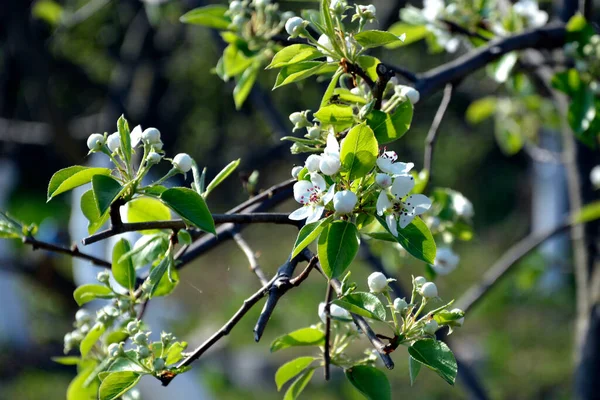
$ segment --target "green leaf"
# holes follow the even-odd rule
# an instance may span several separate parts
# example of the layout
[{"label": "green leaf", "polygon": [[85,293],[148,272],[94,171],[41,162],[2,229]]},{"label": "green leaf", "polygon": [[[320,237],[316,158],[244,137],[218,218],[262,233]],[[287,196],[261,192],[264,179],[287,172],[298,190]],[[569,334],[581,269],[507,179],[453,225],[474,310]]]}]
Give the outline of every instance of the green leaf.
[{"label": "green leaf", "polygon": [[440,325],[444,325],[452,322],[464,317],[464,312],[462,311],[458,311],[442,310],[440,311],[435,313],[433,317],[434,317],[435,321]]},{"label": "green leaf", "polygon": [[413,386],[420,371],[421,367],[422,364],[414,359],[412,356],[409,356],[409,374],[411,386]]},{"label": "green leaf", "polygon": [[240,78],[239,78],[233,91],[234,102],[237,110],[240,110],[250,93],[258,76],[259,72],[260,64],[255,62],[241,74]]},{"label": "green leaf", "polygon": [[276,79],[276,82],[273,90],[285,85],[305,79],[315,74],[327,64],[319,61],[304,61],[298,63],[282,67]]},{"label": "green leaf", "polygon": [[222,60],[225,76],[228,80],[231,77],[237,76],[243,73],[246,69],[250,67],[254,61],[254,59],[246,56],[242,50],[238,48],[235,44],[230,44],[223,52]]},{"label": "green leaf", "polygon": [[[329,38],[336,38],[336,33],[331,15],[330,6],[330,0],[320,0],[320,8],[319,10],[321,18],[321,23],[323,24],[324,32]],[[332,40],[332,46],[335,52],[340,53],[339,46],[335,40]]]},{"label": "green leaf", "polygon": [[127,121],[122,114],[117,123],[117,126],[121,144],[120,149],[125,158],[125,161],[128,166],[131,161],[132,151],[131,144],[130,129]]},{"label": "green leaf", "polygon": [[171,264],[169,256],[165,256],[159,263],[158,265],[152,268],[146,282],[149,286],[149,295],[152,296],[157,289],[161,281],[166,274]]},{"label": "green leaf", "polygon": [[331,218],[327,218],[306,225],[300,230],[292,251],[291,257],[294,258],[304,249],[314,241],[320,234],[325,227],[331,222]]},{"label": "green leaf", "polygon": [[105,377],[100,386],[99,391],[99,400],[112,400],[117,399],[134,387],[139,381],[142,375],[138,373],[130,371],[121,371],[112,373]]},{"label": "green leaf", "polygon": [[600,201],[596,201],[591,203],[584,205],[578,212],[573,215],[572,219],[573,223],[585,223],[600,219]]},{"label": "green leaf", "polygon": [[300,357],[290,361],[284,364],[279,368],[275,374],[275,381],[277,386],[277,390],[280,391],[283,386],[289,381],[294,378],[309,366],[313,362],[317,359],[316,358],[307,356],[308,357]]},{"label": "green leaf", "polygon": [[354,94],[350,92],[350,90],[342,88],[336,88],[334,91],[334,95],[337,95],[340,101],[341,101],[349,103],[354,103],[362,105],[366,104],[367,102],[363,96],[357,95]]},{"label": "green leaf", "polygon": [[56,2],[51,0],[42,0],[35,2],[32,8],[32,15],[36,18],[41,19],[45,21],[52,26],[59,24],[62,17],[64,11],[62,6]]},{"label": "green leaf", "polygon": [[343,140],[341,144],[340,156],[342,164],[342,169],[347,173],[350,180],[354,180],[365,176],[375,165],[378,154],[378,143],[373,131],[365,122],[351,129]]},{"label": "green leaf", "polygon": [[334,104],[331,104],[321,108],[315,113],[314,112],[314,117],[319,120],[322,124],[327,125],[344,125],[350,126],[354,121],[354,112],[352,108],[353,107]]},{"label": "green leaf", "polygon": [[295,44],[284,48],[275,54],[270,64],[265,68],[269,69],[274,68],[279,68],[305,61],[309,61],[322,56],[321,52],[313,46],[305,44]]},{"label": "green leaf", "polygon": [[[436,245],[429,229],[421,219],[416,216],[411,223],[403,229],[398,228],[398,237],[396,237],[397,242],[408,252],[415,257],[428,263],[429,264],[433,264],[436,256]],[[385,221],[382,217],[378,216],[376,218],[385,229],[389,232],[389,230]]]},{"label": "green leaf", "polygon": [[332,78],[323,96],[321,101],[320,108],[323,107],[327,106],[328,103],[334,93],[340,77],[343,73],[343,69],[342,68],[338,68],[338,69]]},{"label": "green leaf", "polygon": [[179,187],[169,189],[161,194],[161,200],[165,203],[185,220],[197,227],[207,232],[216,234],[214,221],[210,212],[203,198],[196,192],[188,188]]},{"label": "green leaf", "polygon": [[227,30],[232,20],[227,16],[225,14],[228,9],[228,7],[221,5],[210,5],[203,7],[197,8],[188,12],[180,17],[180,21],[184,23],[203,25],[204,26],[221,30]]},{"label": "green leaf", "polygon": [[87,333],[83,339],[80,344],[80,350],[82,358],[85,358],[93,347],[98,341],[106,329],[105,325],[100,323],[96,323]]},{"label": "green leaf", "polygon": [[518,122],[511,118],[495,118],[495,135],[496,141],[502,152],[508,155],[513,155],[519,152],[522,148],[524,144],[523,136],[521,131],[521,127]]},{"label": "green leaf", "polygon": [[454,356],[452,352],[445,343],[432,339],[426,339],[422,340],[419,340],[408,348],[409,354],[417,361],[425,365],[434,371],[450,384],[454,386],[458,367]]},{"label": "green leaf", "polygon": [[127,258],[121,262],[120,259],[123,255],[131,250],[130,244],[127,240],[122,238],[114,245],[112,256],[112,272],[115,279],[119,284],[130,291],[134,289],[136,280],[136,273],[131,258]]},{"label": "green leaf", "polygon": [[[148,197],[137,197],[127,203],[126,207],[127,219],[128,223],[133,223],[157,221],[171,220],[171,210],[160,201],[156,199]],[[154,229],[152,230],[148,230],[140,231],[140,233],[146,235],[160,233],[162,230]]]},{"label": "green leaf", "polygon": [[133,372],[139,372],[143,373],[145,369],[137,363],[133,361],[137,356],[134,350],[130,350],[125,353],[129,356],[127,357],[120,357],[116,358],[112,364],[108,367],[107,372],[120,372],[124,371]]},{"label": "green leaf", "polygon": [[92,178],[92,189],[98,210],[101,215],[108,211],[112,203],[119,195],[124,188],[114,179],[108,176],[102,175],[97,175]]},{"label": "green leaf", "polygon": [[471,103],[467,109],[466,114],[466,118],[469,123],[473,124],[477,124],[490,117],[494,114],[497,104],[497,98],[489,96],[477,100]]},{"label": "green leaf", "polygon": [[77,356],[63,356],[61,357],[51,357],[51,360],[59,364],[64,365],[70,366],[73,365],[77,365],[81,362],[81,358]]},{"label": "green leaf", "polygon": [[365,365],[356,365],[344,371],[349,382],[368,399],[371,400],[391,400],[391,389],[390,384],[385,374],[376,368]]},{"label": "green leaf", "polygon": [[386,31],[372,30],[364,31],[355,35],[356,40],[364,49],[379,47],[386,45],[397,45],[404,42],[400,37]]},{"label": "green leaf", "polygon": [[386,45],[386,47],[391,49],[400,47],[408,45],[421,40],[425,38],[429,33],[428,28],[424,25],[414,25],[408,24],[401,22],[397,22],[390,27],[388,31],[393,34],[399,36],[405,33],[406,37],[404,41],[397,42]]},{"label": "green leaf", "polygon": [[367,123],[372,130],[379,145],[388,144],[402,137],[410,128],[413,116],[413,108],[411,103],[407,101],[400,104],[396,109],[392,115],[378,110],[373,110],[367,117]]},{"label": "green leaf", "polygon": [[284,400],[293,400],[297,399],[311,379],[314,373],[315,368],[310,368],[300,375],[288,389],[284,397]]},{"label": "green leaf", "polygon": [[270,350],[272,352],[292,347],[301,346],[318,346],[322,344],[324,340],[324,333],[317,329],[311,328],[302,328],[277,338],[272,342]]},{"label": "green leaf", "polygon": [[97,284],[84,284],[75,289],[73,295],[75,300],[79,306],[96,299],[108,299],[114,297],[114,294],[110,288],[106,286]]},{"label": "green leaf", "polygon": [[93,400],[97,398],[98,383],[95,381],[86,387],[85,383],[87,380],[94,372],[96,368],[96,362],[89,362],[80,370],[78,374],[71,382],[68,387],[66,397],[67,400]]},{"label": "green leaf", "polygon": [[203,194],[204,199],[220,184],[236,170],[240,163],[240,158],[231,162],[218,173],[215,177],[208,185],[204,193]]},{"label": "green leaf", "polygon": [[333,303],[355,314],[385,322],[387,316],[385,307],[376,295],[366,292],[356,292],[351,294],[347,295],[340,299],[334,300]]},{"label": "green leaf", "polygon": [[354,259],[358,252],[359,246],[358,230],[354,224],[347,221],[340,220],[334,222],[323,229],[319,237],[318,248],[319,261],[326,276],[330,278],[336,278],[341,276],[346,270]]},{"label": "green leaf", "polygon": [[75,188],[90,182],[95,175],[110,175],[111,170],[107,168],[93,168],[81,166],[72,166],[58,171],[53,175],[50,181],[47,192],[47,201],[50,201],[51,199],[59,194],[69,191]]},{"label": "green leaf", "polygon": [[378,79],[377,66],[381,63],[379,59],[371,56],[358,56],[358,62],[359,66],[363,69],[372,80],[375,81]]},{"label": "green leaf", "polygon": [[166,352],[166,365],[171,365],[176,363],[180,361],[183,357],[182,353],[187,347],[187,342],[175,342],[169,346]]}]

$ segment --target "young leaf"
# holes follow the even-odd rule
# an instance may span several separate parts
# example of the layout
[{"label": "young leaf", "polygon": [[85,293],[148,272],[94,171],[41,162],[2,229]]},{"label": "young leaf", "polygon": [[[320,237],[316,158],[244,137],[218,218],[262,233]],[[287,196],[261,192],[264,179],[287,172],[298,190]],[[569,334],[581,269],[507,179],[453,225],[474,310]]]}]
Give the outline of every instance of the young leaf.
[{"label": "young leaf", "polygon": [[77,365],[81,362],[81,358],[77,356],[62,356],[60,357],[51,357],[51,360],[59,364],[68,366]]},{"label": "young leaf", "polygon": [[391,33],[399,36],[405,34],[406,36],[405,41],[400,41],[386,45],[386,48],[392,49],[408,45],[423,39],[429,34],[429,31],[425,25],[414,25],[408,24],[401,22],[397,22],[391,26],[388,30]]},{"label": "young leaf", "polygon": [[231,23],[231,19],[227,16],[225,14],[228,9],[228,7],[221,5],[211,5],[203,7],[197,8],[188,12],[179,18],[182,23],[197,24],[216,29],[223,30],[227,29]]},{"label": "young leaf", "polygon": [[79,306],[96,299],[106,299],[114,297],[114,294],[110,288],[106,286],[97,284],[84,284],[75,289],[73,295],[75,300]]},{"label": "young leaf", "polygon": [[375,165],[378,154],[378,144],[372,129],[364,123],[352,128],[342,142],[340,155],[343,170],[348,174],[348,179],[353,180],[365,176]]},{"label": "young leaf", "polygon": [[572,216],[572,221],[575,223],[585,223],[593,221],[600,218],[600,201],[595,201],[585,205]]},{"label": "young leaf", "polygon": [[238,48],[236,44],[230,44],[223,52],[222,61],[224,74],[228,80],[231,77],[237,76],[243,73],[247,68],[251,66],[254,61],[253,58],[247,57],[242,50]]},{"label": "young leaf", "polygon": [[274,340],[271,345],[270,351],[275,352],[286,348],[298,346],[318,346],[322,344],[324,339],[324,333],[317,329],[311,328],[303,328],[279,337]]},{"label": "young leaf", "polygon": [[282,67],[276,79],[276,82],[273,90],[285,85],[305,79],[317,73],[326,63],[318,61],[305,61]]},{"label": "young leaf", "polygon": [[173,210],[184,219],[195,226],[207,232],[216,234],[216,232],[213,218],[203,198],[196,192],[188,188],[180,187],[169,189],[162,193],[160,198],[164,202]]},{"label": "young leaf", "polygon": [[49,183],[47,194],[47,201],[50,201],[51,199],[59,194],[63,193],[90,182],[95,175],[110,175],[111,170],[107,168],[92,168],[81,166],[72,166],[58,171],[53,175]]},{"label": "young leaf", "polygon": [[83,339],[80,344],[80,350],[82,358],[85,358],[93,347],[98,341],[106,329],[105,325],[100,323],[96,323],[87,333]]},{"label": "young leaf", "polygon": [[385,307],[375,294],[364,292],[356,292],[333,301],[333,303],[347,310],[352,313],[365,317],[381,321],[385,321],[387,316]]},{"label": "young leaf", "polygon": [[108,176],[102,175],[97,175],[92,178],[92,189],[98,210],[101,215],[107,211],[112,203],[118,196],[121,192],[123,188],[116,180]]},{"label": "young leaf", "polygon": [[239,78],[233,91],[234,102],[237,110],[240,110],[250,93],[258,76],[259,72],[260,63],[254,61],[251,66],[244,71]]},{"label": "young leaf", "polygon": [[182,353],[187,347],[187,342],[176,342],[171,344],[166,351],[166,355],[165,359],[166,365],[171,365],[176,363],[183,358]]},{"label": "young leaf", "polygon": [[465,116],[467,121],[472,124],[477,124],[492,116],[496,110],[497,102],[496,97],[489,96],[473,101],[467,108]]},{"label": "young leaf", "polygon": [[379,145],[387,144],[399,139],[407,132],[411,125],[413,114],[413,108],[409,101],[400,104],[396,109],[392,115],[378,110],[373,110],[367,117],[367,123],[372,129]]},{"label": "young leaf", "polygon": [[218,173],[215,177],[208,185],[204,193],[203,194],[204,199],[221,183],[232,173],[236,170],[240,163],[240,158],[231,162]]},{"label": "young leaf", "polygon": [[320,107],[325,107],[328,103],[334,92],[338,83],[339,79],[343,72],[343,68],[338,68],[338,69],[332,78],[322,98],[321,102]]},{"label": "young leaf", "polygon": [[363,69],[372,80],[374,81],[378,80],[377,67],[381,62],[379,59],[371,56],[367,56],[363,55],[358,57],[358,62],[359,66]]},{"label": "young leaf", "polygon": [[300,375],[288,389],[284,397],[284,400],[296,400],[309,382],[314,374],[315,368],[310,368]]},{"label": "young leaf", "polygon": [[98,395],[99,400],[114,400],[119,398],[135,386],[140,380],[142,375],[138,373],[130,371],[121,371],[112,373],[105,377],[100,386]]},{"label": "young leaf", "polygon": [[116,358],[112,364],[108,367],[107,372],[120,372],[124,371],[135,372],[144,372],[144,370],[138,363],[133,361],[136,357],[135,351],[130,350],[126,352],[127,357],[120,357]]},{"label": "young leaf", "polygon": [[[171,220],[171,210],[160,201],[149,197],[139,197],[127,202],[126,207],[127,221],[131,223],[157,221]],[[140,231],[140,233],[146,235],[159,233],[162,231],[154,229],[156,230],[148,230]]]},{"label": "young leaf", "polygon": [[331,218],[327,218],[306,225],[300,230],[293,249],[291,256],[293,258],[297,256],[298,254],[315,240],[316,240],[324,228],[331,222]]},{"label": "young leaf", "polygon": [[150,296],[152,296],[158,287],[161,281],[169,268],[170,264],[170,257],[165,256],[156,267],[152,268],[149,275],[147,279],[148,284],[150,288],[149,291]]},{"label": "young leaf", "polygon": [[109,213],[105,211],[104,215],[100,215],[94,196],[93,191],[90,189],[83,194],[80,200],[80,206],[82,211],[84,215],[89,221],[88,228],[88,232],[90,235],[97,231],[109,218]]},{"label": "young leaf", "polygon": [[365,365],[356,365],[344,371],[349,382],[369,400],[391,400],[391,389],[390,384],[385,374],[376,368]]},{"label": "young leaf", "polygon": [[452,352],[445,343],[432,339],[425,339],[423,340],[419,340],[412,344],[408,349],[409,354],[417,361],[425,365],[434,371],[447,382],[452,385],[454,385],[457,373],[457,365],[456,360]]},{"label": "young leaf", "polygon": [[270,64],[265,68],[269,69],[274,68],[279,68],[305,61],[309,61],[322,56],[321,52],[313,46],[305,44],[295,44],[284,48],[275,54]]},{"label": "young leaf", "polygon": [[318,254],[321,265],[326,276],[330,278],[335,278],[339,277],[343,274],[354,259],[358,251],[359,246],[358,231],[355,225],[350,222],[340,220],[332,223],[324,228],[319,237],[318,246]]},{"label": "young leaf", "polygon": [[132,151],[131,144],[130,129],[127,121],[123,115],[118,119],[117,126],[121,144],[120,147],[121,151],[124,155],[126,164],[129,165],[131,159],[131,155]]},{"label": "young leaf", "polygon": [[319,120],[322,124],[327,125],[345,125],[350,126],[354,121],[354,113],[352,107],[334,104],[333,104],[322,107],[315,113],[314,112],[314,117]]},{"label": "young leaf", "polygon": [[378,47],[386,45],[392,45],[405,42],[401,37],[397,36],[392,33],[386,31],[372,30],[368,31],[364,31],[355,35],[356,41],[365,49]]},{"label": "young leaf", "polygon": [[409,374],[411,386],[413,386],[420,371],[421,367],[422,364],[414,359],[412,356],[409,356]]},{"label": "young leaf", "polygon": [[[408,252],[415,257],[428,263],[433,265],[436,254],[436,245],[429,229],[421,219],[416,216],[409,225],[402,229],[398,228],[398,237],[396,237],[396,241]],[[385,221],[382,217],[378,216],[376,218],[383,227],[389,232],[389,230]]]},{"label": "young leaf", "polygon": [[294,378],[309,366],[313,362],[316,360],[314,357],[306,356],[308,357],[300,357],[292,360],[284,364],[279,368],[275,374],[275,381],[277,386],[277,390],[280,391],[283,386],[289,381]]},{"label": "young leaf", "polygon": [[136,280],[136,273],[131,258],[127,258],[121,262],[120,259],[122,255],[130,251],[131,249],[130,243],[125,239],[121,239],[114,245],[112,256],[112,272],[115,279],[119,284],[130,291],[134,289]]},{"label": "young leaf", "polygon": [[82,367],[78,374],[71,382],[68,387],[66,397],[67,400],[85,400],[96,399],[98,387],[97,381],[92,382],[92,384],[86,386],[85,383],[90,375],[96,370],[96,362],[92,363],[89,363]]}]

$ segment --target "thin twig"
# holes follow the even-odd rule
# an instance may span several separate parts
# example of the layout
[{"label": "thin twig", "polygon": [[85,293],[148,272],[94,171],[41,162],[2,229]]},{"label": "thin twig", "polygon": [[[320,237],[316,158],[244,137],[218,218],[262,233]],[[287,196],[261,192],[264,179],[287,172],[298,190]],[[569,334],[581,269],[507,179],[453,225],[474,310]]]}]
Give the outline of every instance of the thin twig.
[{"label": "thin twig", "polygon": [[243,237],[240,232],[236,232],[233,236],[234,240],[238,246],[244,253],[249,262],[251,271],[257,276],[261,284],[264,285],[269,281],[266,276],[262,270],[259,264],[255,253]]},{"label": "thin twig", "polygon": [[382,105],[383,100],[383,96],[388,83],[395,74],[393,70],[389,69],[385,64],[380,63],[377,66],[376,70],[378,78],[374,85],[372,89],[372,94],[376,101],[373,107],[377,110],[380,110]]},{"label": "thin twig", "polygon": [[424,165],[424,170],[428,171],[429,179],[427,180],[431,181],[432,174],[432,167],[434,150],[438,131],[441,123],[451,100],[453,88],[452,84],[447,84],[444,90],[442,99],[433,120],[427,135],[425,142]]},{"label": "thin twig", "polygon": [[27,236],[23,238],[23,243],[26,244],[31,245],[33,250],[41,249],[53,252],[58,253],[69,255],[76,258],[84,259],[89,261],[93,264],[100,267],[111,268],[111,263],[107,261],[85,253],[80,252],[76,245],[70,248],[64,247],[57,245],[38,240],[31,236]]},{"label": "thin twig", "polygon": [[331,326],[331,321],[330,308],[333,294],[332,287],[328,280],[327,285],[325,301],[325,306],[324,310],[326,319],[325,326],[324,353],[324,377],[327,382],[330,378],[330,365],[331,359],[330,348]]}]

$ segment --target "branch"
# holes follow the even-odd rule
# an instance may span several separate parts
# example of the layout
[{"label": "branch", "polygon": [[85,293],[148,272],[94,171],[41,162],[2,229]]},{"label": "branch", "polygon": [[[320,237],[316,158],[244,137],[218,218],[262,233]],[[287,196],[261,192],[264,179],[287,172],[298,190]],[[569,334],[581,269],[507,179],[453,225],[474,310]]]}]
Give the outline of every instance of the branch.
[{"label": "branch", "polygon": [[387,67],[385,64],[379,63],[376,68],[376,71],[378,78],[374,85],[372,89],[372,94],[376,101],[373,107],[377,110],[380,110],[382,105],[383,97],[387,84],[390,80],[395,74],[395,72]]},{"label": "branch", "polygon": [[424,170],[428,171],[428,181],[431,181],[432,172],[433,154],[438,130],[452,97],[453,86],[449,83],[445,87],[442,99],[434,118],[425,141]]},{"label": "branch", "polygon": [[325,308],[324,308],[326,319],[325,329],[324,356],[324,377],[327,382],[330,378],[330,365],[331,359],[330,348],[331,326],[331,320],[330,309],[332,298],[332,286],[328,281],[327,285],[325,303]]},{"label": "branch", "polygon": [[255,253],[239,232],[233,233],[233,238],[237,244],[239,248],[243,251],[249,262],[251,271],[255,273],[259,280],[262,285],[268,284],[268,280],[266,277],[259,264]]},{"label": "branch", "polygon": [[26,244],[31,245],[33,250],[41,249],[57,253],[66,254],[72,257],[88,260],[93,264],[100,267],[111,268],[111,263],[91,255],[84,253],[80,252],[78,248],[75,245],[70,248],[64,247],[46,242],[40,241],[31,236],[27,236],[23,239],[23,243]]}]

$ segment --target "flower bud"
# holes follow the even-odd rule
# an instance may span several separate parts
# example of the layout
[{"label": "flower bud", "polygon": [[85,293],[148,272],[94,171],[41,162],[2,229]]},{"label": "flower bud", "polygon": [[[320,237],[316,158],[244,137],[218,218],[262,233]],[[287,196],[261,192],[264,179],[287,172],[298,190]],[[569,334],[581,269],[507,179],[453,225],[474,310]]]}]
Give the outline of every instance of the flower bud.
[{"label": "flower bud", "polygon": [[307,128],[312,126],[314,124],[311,124],[308,120],[307,113],[308,115],[309,110],[304,110],[306,111],[292,113],[289,117],[289,120],[294,124],[294,128],[293,131],[295,131],[302,128]]},{"label": "flower bud", "polygon": [[[458,319],[452,322],[454,326],[462,327],[464,323],[464,317],[462,317]],[[453,309],[449,312],[456,313],[463,313],[463,310],[459,309],[460,308],[457,308]]]},{"label": "flower bud", "polygon": [[[352,320],[350,313],[345,309],[341,307],[331,303],[330,308],[330,315],[332,319],[340,320],[341,321],[348,322]],[[326,303],[322,302],[319,304],[318,311],[319,317],[324,324],[326,322],[325,307]]]},{"label": "flower bud", "polygon": [[405,92],[405,95],[413,106],[415,104],[420,100],[420,94],[416,89],[412,88],[408,88]]},{"label": "flower bud", "polygon": [[104,145],[106,141],[105,137],[101,134],[96,133],[90,135],[87,140],[87,146],[89,150],[95,152],[95,151],[99,151]]},{"label": "flower bud", "polygon": [[600,188],[600,165],[597,165],[591,170],[590,175],[590,179],[592,183],[592,185],[596,188]]},{"label": "flower bud", "polygon": [[436,285],[432,282],[427,282],[422,285],[420,292],[423,296],[423,297],[427,299],[434,298],[438,296],[438,291]]},{"label": "flower bud", "polygon": [[77,325],[81,325],[86,323],[90,321],[91,319],[90,313],[86,310],[84,309],[80,309],[75,313],[75,318]]},{"label": "flower bud", "polygon": [[139,321],[135,320],[130,322],[129,322],[126,327],[126,330],[131,334],[136,334],[139,330]]},{"label": "flower bud", "polygon": [[473,206],[471,202],[467,198],[461,194],[458,193],[452,197],[452,206],[457,215],[463,217],[472,218],[474,214]]},{"label": "flower bud", "polygon": [[117,343],[113,343],[109,345],[107,350],[108,352],[109,357],[113,358],[117,357],[120,353],[119,344]]},{"label": "flower bud", "polygon": [[293,38],[298,37],[301,32],[304,28],[305,22],[302,18],[298,17],[293,17],[289,19],[288,19],[285,25],[286,32]]},{"label": "flower bud", "polygon": [[376,9],[374,5],[370,4],[370,5],[363,6],[359,6],[360,11],[363,17],[370,20],[370,19],[374,19],[376,14]]},{"label": "flower bud", "polygon": [[180,153],[175,156],[172,162],[173,166],[181,172],[184,173],[188,172],[192,167],[192,160],[190,156],[188,154],[184,153]]},{"label": "flower bud", "polygon": [[129,309],[131,305],[131,301],[130,300],[126,298],[121,298],[117,303],[119,310],[124,311],[128,310]]},{"label": "flower bud", "polygon": [[336,174],[340,170],[341,166],[341,161],[339,156],[323,155],[319,163],[319,168],[324,175],[330,176]]},{"label": "flower bud", "polygon": [[264,7],[270,4],[270,0],[254,0],[254,3],[255,7]]},{"label": "flower bud", "polygon": [[433,335],[439,328],[439,324],[433,318],[425,323],[425,325],[423,329],[424,332]]},{"label": "flower bud", "polygon": [[355,207],[358,200],[357,196],[354,192],[347,190],[336,192],[333,199],[333,203],[335,211],[340,214],[347,214],[352,213]]},{"label": "flower bud", "polygon": [[302,171],[303,167],[301,166],[295,166],[292,170],[291,174],[293,178],[298,178],[299,173]]},{"label": "flower bud", "polygon": [[247,19],[244,15],[240,14],[238,14],[233,17],[232,22],[233,27],[237,27],[238,29],[242,29],[245,24],[246,24],[248,20]]},{"label": "flower bud", "polygon": [[151,127],[144,130],[142,134],[142,141],[146,144],[152,144],[159,143],[161,140],[161,135],[159,130]]},{"label": "flower bud", "polygon": [[104,307],[103,307],[102,311],[108,316],[114,318],[120,315],[119,311],[114,307],[109,305]]},{"label": "flower bud", "polygon": [[139,358],[144,359],[150,356],[150,350],[146,347],[138,347],[137,352]]},{"label": "flower bud", "polygon": [[240,1],[235,0],[230,3],[229,8],[230,13],[234,14],[238,14],[239,13],[243,10],[243,6],[241,2],[242,1]]},{"label": "flower bud", "polygon": [[153,362],[153,367],[155,371],[160,371],[164,369],[166,364],[164,358],[156,358]]},{"label": "flower bud", "polygon": [[378,173],[376,176],[375,180],[378,186],[384,189],[389,188],[392,184],[392,178],[390,175],[383,173]]},{"label": "flower bud", "polygon": [[98,273],[96,279],[100,282],[106,284],[109,282],[110,278],[110,274],[108,271],[104,270]]},{"label": "flower bud", "polygon": [[314,126],[308,128],[307,133],[307,137],[311,139],[319,139],[321,136],[321,129],[319,125],[315,124]]},{"label": "flower bud", "polygon": [[139,345],[144,346],[142,345],[147,345],[148,341],[148,335],[142,332],[138,332],[135,336],[134,335],[133,342]]},{"label": "flower bud", "polygon": [[416,286],[420,286],[426,283],[427,281],[424,277],[420,276],[414,278],[414,283]]},{"label": "flower bud", "polygon": [[322,34],[319,38],[317,43],[323,47],[319,49],[322,50],[323,48],[326,50],[330,53],[334,52],[333,51],[333,46],[330,39],[326,34]]},{"label": "flower bud", "polygon": [[115,152],[120,146],[120,136],[118,132],[116,132],[108,136],[106,142],[107,146],[111,152]]},{"label": "flower bud", "polygon": [[176,339],[172,333],[162,332],[161,335],[161,340],[165,346],[167,346]]},{"label": "flower bud", "polygon": [[308,157],[305,163],[306,168],[307,168],[310,173],[318,172],[321,159],[321,156],[313,154]]},{"label": "flower bud", "polygon": [[157,164],[161,161],[162,157],[161,155],[155,152],[150,152],[147,156],[146,160],[149,165],[152,165]]},{"label": "flower bud", "polygon": [[368,286],[371,292],[376,293],[380,293],[384,291],[387,287],[388,283],[387,279],[383,273],[379,272],[373,272],[368,278]]},{"label": "flower bud", "polygon": [[402,313],[408,306],[408,304],[405,299],[397,298],[394,301],[393,306],[396,311],[400,313]]}]

